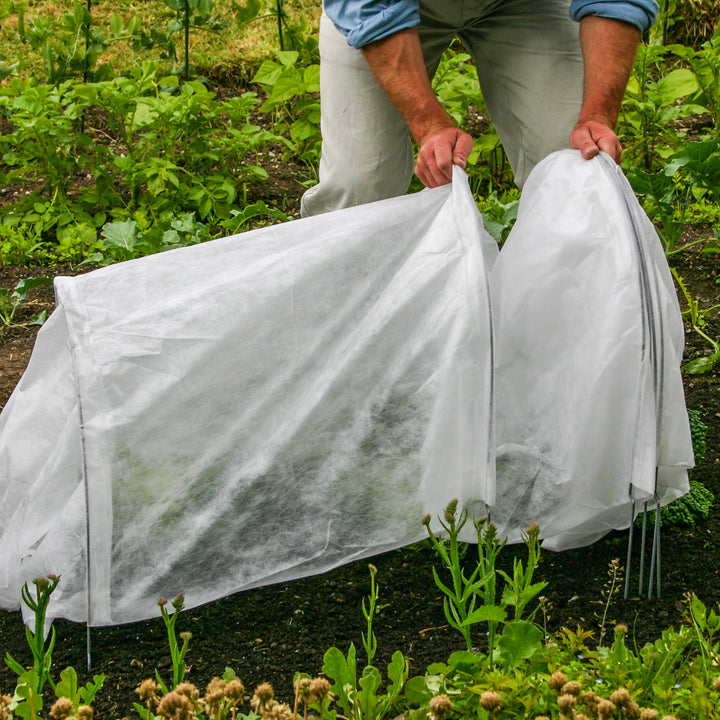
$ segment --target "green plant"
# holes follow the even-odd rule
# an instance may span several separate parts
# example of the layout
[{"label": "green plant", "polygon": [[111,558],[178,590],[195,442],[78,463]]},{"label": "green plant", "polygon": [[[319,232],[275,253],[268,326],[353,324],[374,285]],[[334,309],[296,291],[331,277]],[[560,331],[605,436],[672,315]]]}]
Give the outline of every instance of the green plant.
[{"label": "green plant", "polygon": [[704,107],[713,115],[715,122],[715,137],[720,137],[720,26],[716,26],[715,32],[709,40],[703,43],[699,49],[694,49],[683,45],[675,44],[668,46],[667,50],[682,58],[689,67],[689,71],[693,74],[699,91],[697,102]]},{"label": "green plant", "polygon": [[28,671],[7,652],[5,658],[6,664],[18,677],[13,710],[15,716],[23,718],[34,718],[42,708],[42,693],[48,682],[54,687],[50,674],[52,663],[52,654],[56,639],[55,627],[51,626],[49,644],[45,645],[45,621],[48,603],[60,579],[56,576],[36,578],[33,582],[35,589],[35,598],[31,593],[28,582],[23,587],[21,593],[23,602],[34,614],[34,632],[26,625],[26,637],[33,656],[33,666]]},{"label": "green plant", "polygon": [[[179,645],[175,627],[177,620],[184,606],[184,597],[182,593],[169,602],[174,610],[171,615],[166,608],[168,600],[164,598],[159,599],[158,603],[167,634],[173,670],[173,676],[171,690],[175,688],[184,681],[186,669],[185,658],[192,635],[188,632],[179,633],[183,644]],[[165,694],[170,692],[156,669],[156,679]]]},{"label": "green plant", "polygon": [[[4,148],[2,159],[4,166],[10,169],[3,173],[3,182],[8,183],[43,183],[42,191],[52,204],[64,209],[71,179],[84,168],[88,158],[87,150],[91,139],[79,132],[79,120],[84,110],[84,102],[74,93],[72,83],[67,81],[58,85],[37,85],[32,80],[24,81],[13,80],[7,92],[0,94],[0,106],[11,121],[13,130],[0,136],[0,147]],[[68,212],[68,222],[73,218]],[[61,212],[56,211],[55,215],[60,216]]]},{"label": "green plant", "polygon": [[314,95],[319,92],[319,65],[314,63],[303,67],[299,64],[301,57],[298,51],[282,51],[278,53],[278,60],[267,60],[261,64],[251,82],[259,84],[267,94],[267,98],[260,108],[262,112],[274,113],[275,119],[274,125],[276,132],[287,132],[293,143],[292,147],[300,159],[309,162],[315,162],[319,159],[320,145],[320,102]]},{"label": "green plant", "polygon": [[[437,537],[430,527],[430,516],[425,516],[423,522],[443,566],[451,574],[451,586],[443,582],[434,568],[433,574],[436,585],[442,592],[445,615],[449,625],[459,631],[465,640],[469,652],[473,649],[471,626],[487,622],[489,662],[491,667],[495,660],[503,666],[512,667],[521,660],[530,657],[536,652],[542,633],[531,622],[539,607],[528,614],[529,621],[522,619],[528,606],[546,586],[545,582],[533,583],[533,576],[539,562],[539,528],[533,523],[522,536],[529,552],[526,565],[518,558],[514,559],[512,576],[496,567],[497,558],[506,543],[499,540],[496,527],[485,518],[473,520],[477,537],[478,563],[468,576],[462,566],[459,536],[468,519],[467,509],[457,513],[457,499],[448,504],[440,524],[447,535],[447,541]],[[501,596],[497,598],[498,578],[502,578],[505,582]],[[508,620],[508,607],[514,607],[513,620]],[[497,638],[498,629],[503,625],[502,634]]]},{"label": "green plant", "polygon": [[649,174],[658,170],[658,163],[672,151],[682,137],[677,125],[681,119],[703,112],[704,108],[693,102],[680,102],[684,99],[690,98],[698,91],[698,81],[688,68],[677,67],[669,69],[666,61],[667,49],[660,45],[650,44],[640,44],[632,74],[628,82],[618,123],[618,133],[624,145],[623,167],[639,167]]},{"label": "green plant", "polygon": [[175,13],[175,18],[168,23],[168,40],[167,44],[170,56],[176,60],[177,54],[172,37],[178,32],[182,32],[184,41],[183,64],[174,72],[183,76],[188,81],[193,71],[190,61],[189,41],[191,29],[202,29],[206,31],[217,32],[228,26],[229,22],[219,13],[215,13],[214,0],[164,0],[165,4]]},{"label": "green plant", "polygon": [[[371,564],[371,591],[367,606],[363,599],[362,610],[367,623],[367,633],[363,635],[363,642],[367,655],[367,663],[358,679],[355,646],[351,643],[346,657],[338,648],[332,647],[324,655],[323,673],[333,682],[331,689],[346,717],[351,717],[360,720],[380,720],[389,716],[399,697],[408,675],[408,662],[398,650],[393,654],[387,670],[389,684],[384,693],[380,693],[383,681],[380,671],[372,664],[377,647],[377,643],[372,627],[374,617],[377,607],[378,590],[375,581],[376,569]],[[332,718],[334,714],[322,715]]]},{"label": "green plant", "polygon": [[11,293],[7,288],[0,288],[0,320],[3,326],[7,327],[20,325],[24,326],[35,325],[42,325],[45,321],[48,314],[44,311],[39,314],[34,315],[27,321],[23,323],[18,323],[14,322],[15,316],[21,304],[26,300],[28,292],[35,287],[52,283],[52,278],[46,277],[20,279]]},{"label": "green plant", "polygon": [[602,646],[606,630],[606,624],[608,617],[608,613],[612,603],[619,593],[621,589],[621,577],[623,569],[618,558],[614,558],[610,563],[608,569],[608,579],[601,590],[602,604],[603,609],[601,617],[599,617],[600,623],[599,645]]},{"label": "green plant", "polygon": [[498,199],[497,192],[494,190],[476,202],[482,214],[484,227],[500,245],[504,243],[516,221],[520,203],[518,190],[510,190]]},{"label": "green plant", "polygon": [[709,343],[712,349],[711,354],[693,360],[685,364],[682,369],[689,374],[701,374],[711,370],[720,358],[720,343],[709,336],[705,331],[707,317],[718,305],[711,308],[701,309],[698,300],[691,295],[683,280],[675,268],[670,269],[686,301],[688,308],[682,313],[689,321],[691,329]]}]

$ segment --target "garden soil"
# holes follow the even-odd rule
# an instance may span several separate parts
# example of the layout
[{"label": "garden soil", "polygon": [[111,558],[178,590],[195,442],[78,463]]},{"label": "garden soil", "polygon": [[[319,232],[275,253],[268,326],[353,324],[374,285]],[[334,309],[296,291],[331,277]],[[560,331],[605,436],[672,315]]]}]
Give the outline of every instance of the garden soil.
[{"label": "garden soil", "polygon": [[[720,367],[706,374],[686,377],[687,406],[699,411],[708,428],[708,453],[693,474],[719,498],[706,521],[694,528],[664,527],[662,533],[661,597],[637,596],[638,552],[633,554],[630,598],[623,599],[621,575],[612,590],[611,564],[615,558],[625,567],[627,555],[627,533],[612,533],[590,547],[557,553],[544,552],[537,575],[547,582],[545,616],[538,616],[551,634],[564,626],[591,630],[596,643],[603,631],[611,637],[613,624],[621,621],[629,627],[629,641],[641,645],[658,637],[664,628],[684,622],[687,593],[693,592],[714,608],[720,599]],[[334,645],[345,651],[354,642],[363,661],[361,633],[366,627],[360,606],[370,587],[367,559],[319,576],[244,592],[181,614],[176,630],[192,632],[187,658],[187,680],[202,688],[227,666],[233,668],[249,690],[262,680],[272,682],[280,699],[291,702],[294,673],[320,674],[325,650]],[[447,627],[440,594],[434,584],[432,570],[437,561],[426,543],[375,557],[382,609],[374,625],[379,647],[376,663],[383,671],[394,650],[401,650],[410,660],[412,674],[422,674],[429,663],[446,660],[450,653],[464,647],[460,634]],[[87,673],[85,626],[56,620],[57,643],[53,658],[54,677],[67,665],[75,666],[83,683],[94,673],[108,676],[95,702],[96,718],[112,720],[134,716],[135,687],[157,671],[168,681],[172,671],[163,623],[160,619],[116,627],[91,629],[92,671]],[[717,256],[692,249],[673,257],[673,264],[702,308],[710,308],[720,303],[719,265]],[[0,406],[4,405],[27,364],[37,328],[11,327],[0,332]],[[8,651],[22,664],[32,663],[20,613],[0,611],[0,653]],[[72,267],[30,268],[0,267],[0,287],[13,288],[20,278],[41,275],[75,274],[80,271]],[[40,310],[53,308],[52,288],[45,286],[34,289],[15,320],[21,323]],[[709,353],[709,348],[694,332],[687,333],[686,359]],[[4,665],[0,670],[0,692],[13,692],[14,676]],[[522,546],[504,550],[501,565],[511,568],[513,557],[524,557]],[[706,330],[711,337],[720,337],[717,309],[711,311]],[[697,239],[697,229],[684,240]]]}]

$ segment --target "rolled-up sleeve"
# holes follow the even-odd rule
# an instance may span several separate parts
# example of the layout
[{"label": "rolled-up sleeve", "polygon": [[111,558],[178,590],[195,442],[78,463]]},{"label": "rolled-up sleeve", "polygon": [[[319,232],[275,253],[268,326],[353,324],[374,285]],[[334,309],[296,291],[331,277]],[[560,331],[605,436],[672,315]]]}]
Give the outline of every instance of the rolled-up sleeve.
[{"label": "rolled-up sleeve", "polygon": [[420,22],[417,0],[324,0],[324,10],[339,31],[345,35],[349,44],[354,47],[362,47],[404,29],[415,26]]},{"label": "rolled-up sleeve", "polygon": [[570,16],[575,20],[579,20],[588,15],[592,15],[619,20],[635,25],[642,32],[648,30],[656,20],[659,9],[656,0],[572,0],[570,8]]}]

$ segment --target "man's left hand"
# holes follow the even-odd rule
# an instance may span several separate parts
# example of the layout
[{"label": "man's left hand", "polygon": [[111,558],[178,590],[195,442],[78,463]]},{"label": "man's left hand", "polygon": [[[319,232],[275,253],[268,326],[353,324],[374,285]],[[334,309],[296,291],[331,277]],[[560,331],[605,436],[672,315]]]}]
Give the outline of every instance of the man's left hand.
[{"label": "man's left hand", "polygon": [[590,159],[595,156],[602,150],[611,156],[617,164],[621,163],[622,147],[612,127],[602,120],[589,119],[578,122],[570,136],[570,146],[580,150],[585,159]]}]

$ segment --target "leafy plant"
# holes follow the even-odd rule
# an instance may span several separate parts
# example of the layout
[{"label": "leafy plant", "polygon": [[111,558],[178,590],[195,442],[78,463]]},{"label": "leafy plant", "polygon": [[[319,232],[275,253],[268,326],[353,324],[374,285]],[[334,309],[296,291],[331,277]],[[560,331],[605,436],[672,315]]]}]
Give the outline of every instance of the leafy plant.
[{"label": "leafy plant", "polygon": [[367,623],[367,633],[363,635],[363,642],[367,655],[367,663],[359,678],[357,674],[356,650],[352,642],[346,656],[338,648],[332,647],[324,655],[323,673],[333,682],[331,689],[346,717],[352,717],[358,720],[379,720],[389,716],[399,697],[408,674],[408,662],[399,651],[394,652],[387,670],[389,683],[384,693],[380,692],[383,682],[381,673],[373,664],[377,643],[372,626],[377,606],[378,591],[375,581],[376,569],[371,564],[371,591],[367,606],[363,599],[362,610]]},{"label": "leafy plant", "polygon": [[[477,537],[478,563],[468,576],[462,566],[459,536],[468,519],[467,509],[457,513],[457,500],[452,500],[447,507],[441,524],[447,536],[447,540],[439,539],[430,528],[430,519],[428,515],[422,520],[444,568],[450,573],[452,585],[444,583],[434,568],[433,573],[436,585],[442,592],[445,615],[449,625],[459,631],[465,640],[469,652],[473,649],[471,626],[487,622],[489,662],[492,667],[495,659],[502,665],[513,667],[520,659],[532,656],[538,648],[542,633],[528,621],[522,619],[527,607],[546,586],[545,582],[533,583],[533,575],[539,561],[539,528],[533,523],[522,536],[528,550],[527,565],[515,558],[512,576],[496,568],[497,557],[506,544],[498,539],[496,527],[485,518],[473,519]],[[506,581],[502,593],[498,600],[498,577]],[[504,622],[502,633],[497,640],[498,657],[495,657],[497,631]],[[514,608],[513,619],[508,621],[508,610]],[[539,607],[527,615],[531,621]]]},{"label": "leafy plant", "polygon": [[260,107],[260,111],[275,113],[275,128],[277,132],[287,131],[294,144],[293,148],[300,159],[309,162],[315,162],[319,159],[320,145],[320,107],[319,100],[312,96],[319,92],[319,65],[314,63],[303,67],[300,63],[300,53],[296,51],[280,51],[277,56],[278,60],[267,60],[261,64],[251,82],[259,84],[267,94],[267,98]]},{"label": "leafy plant", "polygon": [[670,153],[682,137],[676,127],[678,120],[704,111],[704,108],[693,102],[679,102],[694,95],[698,89],[697,79],[689,69],[680,67],[668,69],[666,63],[667,49],[660,45],[640,44],[632,74],[627,85],[618,125],[618,132],[625,148],[623,165],[642,168],[646,173],[656,172],[660,159]]},{"label": "leafy plant", "polygon": [[[183,644],[179,645],[175,627],[177,620],[184,606],[184,596],[180,594],[170,601],[173,611],[171,615],[166,608],[168,600],[163,598],[159,599],[158,603],[167,634],[173,670],[173,676],[171,690],[177,687],[184,680],[186,669],[185,658],[192,635],[188,632],[179,633]],[[158,671],[156,669],[156,679],[165,694],[169,692],[168,688],[163,681]]]},{"label": "leafy plant", "polygon": [[702,105],[713,115],[715,122],[714,132],[716,137],[720,137],[720,24],[715,30],[713,36],[698,49],[677,44],[670,45],[667,49],[685,61],[694,77],[700,92],[696,102]]},{"label": "leafy plant", "polygon": [[3,326],[7,327],[21,325],[25,326],[34,325],[42,325],[45,321],[48,314],[44,311],[39,314],[34,315],[27,322],[21,323],[14,322],[15,316],[22,303],[26,300],[28,292],[35,287],[52,283],[52,278],[46,277],[20,279],[11,293],[6,287],[0,289],[0,320]]},{"label": "leafy plant", "polygon": [[52,654],[56,639],[55,627],[50,627],[50,642],[45,646],[45,619],[50,598],[60,580],[56,575],[45,578],[36,578],[33,582],[35,589],[35,598],[31,593],[28,582],[22,588],[22,599],[26,606],[34,613],[35,625],[34,632],[26,625],[26,637],[33,656],[33,667],[27,670],[7,652],[5,658],[6,664],[18,677],[13,710],[14,714],[22,718],[35,717],[42,707],[42,694],[47,682],[54,686],[50,674],[52,663]]},{"label": "leafy plant", "polygon": [[701,309],[698,300],[691,295],[685,283],[674,267],[670,269],[687,303],[687,308],[683,314],[688,319],[691,329],[709,343],[712,349],[711,354],[690,361],[683,366],[683,371],[692,374],[701,374],[710,370],[720,358],[720,342],[716,341],[705,332],[707,317],[717,306],[711,308]]}]

